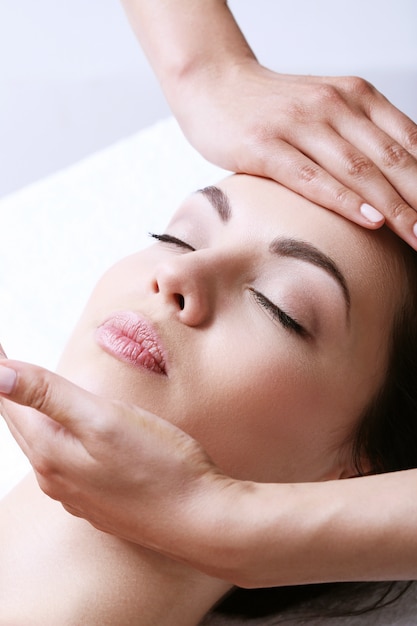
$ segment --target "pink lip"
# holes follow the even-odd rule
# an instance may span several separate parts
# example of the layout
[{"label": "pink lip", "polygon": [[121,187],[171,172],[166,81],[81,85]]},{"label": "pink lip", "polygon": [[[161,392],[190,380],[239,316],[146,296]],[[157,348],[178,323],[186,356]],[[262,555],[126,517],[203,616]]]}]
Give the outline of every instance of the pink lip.
[{"label": "pink lip", "polygon": [[96,341],[104,350],[120,360],[138,367],[147,369],[159,374],[167,375],[165,356],[156,332],[149,322],[135,313],[129,311],[116,313],[105,321],[96,331]]}]

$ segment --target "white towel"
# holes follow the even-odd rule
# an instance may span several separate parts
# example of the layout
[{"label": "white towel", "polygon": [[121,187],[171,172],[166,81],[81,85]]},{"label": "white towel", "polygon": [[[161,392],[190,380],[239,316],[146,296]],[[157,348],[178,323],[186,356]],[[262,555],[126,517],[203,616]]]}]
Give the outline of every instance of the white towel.
[{"label": "white towel", "polygon": [[[174,119],[169,118],[80,162],[69,168],[0,200],[1,237],[0,250],[0,340],[9,357],[30,361],[53,369],[66,339],[75,323],[91,290],[100,274],[116,260],[148,244],[147,231],[160,231],[180,201],[193,190],[217,180],[225,173],[208,163],[186,142]],[[27,471],[28,465],[1,420],[0,431],[0,497]]]}]

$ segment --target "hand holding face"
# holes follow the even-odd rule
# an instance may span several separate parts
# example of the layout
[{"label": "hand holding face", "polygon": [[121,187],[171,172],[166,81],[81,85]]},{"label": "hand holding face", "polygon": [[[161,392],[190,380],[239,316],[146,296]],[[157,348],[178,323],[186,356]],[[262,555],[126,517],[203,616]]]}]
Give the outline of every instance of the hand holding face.
[{"label": "hand holding face", "polygon": [[[164,420],[133,405],[105,400],[80,388],[61,377],[41,368],[15,361],[2,361],[0,368],[1,410],[14,437],[31,462],[41,489],[49,496],[62,502],[67,511],[77,516],[85,518],[97,528],[167,554],[168,544],[178,538],[180,544],[188,545],[192,528],[202,528],[194,520],[195,513],[201,514],[194,505],[210,491],[212,483],[219,484],[220,475],[198,443],[183,432]],[[186,519],[190,522],[186,529]]]},{"label": "hand holding face", "polygon": [[254,58],[235,63],[224,64],[216,70],[212,67],[194,73],[177,92],[174,111],[188,139],[207,159],[229,170],[249,173],[274,179],[311,200],[367,228],[378,228],[384,223],[417,250],[417,126],[365,80],[354,77],[333,77],[295,76],[278,74],[259,65]]}]

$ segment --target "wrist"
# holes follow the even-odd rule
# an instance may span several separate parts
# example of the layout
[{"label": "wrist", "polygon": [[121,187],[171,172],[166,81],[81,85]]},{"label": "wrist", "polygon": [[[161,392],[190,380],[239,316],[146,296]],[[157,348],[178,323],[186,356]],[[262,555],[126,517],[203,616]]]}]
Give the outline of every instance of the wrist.
[{"label": "wrist", "polygon": [[244,522],[249,520],[247,513],[253,505],[253,496],[256,490],[256,484],[233,479],[223,474],[213,466],[210,470],[200,477],[188,491],[184,503],[180,534],[174,541],[176,553],[174,557],[211,576],[222,579],[232,584],[244,586],[246,580],[253,580],[253,566],[251,562],[251,550],[245,540],[245,533],[248,528],[253,532],[253,526]]},{"label": "wrist", "polygon": [[255,57],[249,51],[246,55],[211,58],[209,62],[200,63],[196,61],[183,69],[182,73],[172,74],[164,85],[164,92],[169,105],[181,128],[188,141],[207,159],[223,167],[228,168],[211,155],[209,148],[213,147],[207,139],[204,129],[207,124],[212,129],[217,126],[226,130],[223,125],[232,99],[242,91],[242,80],[260,67]]}]

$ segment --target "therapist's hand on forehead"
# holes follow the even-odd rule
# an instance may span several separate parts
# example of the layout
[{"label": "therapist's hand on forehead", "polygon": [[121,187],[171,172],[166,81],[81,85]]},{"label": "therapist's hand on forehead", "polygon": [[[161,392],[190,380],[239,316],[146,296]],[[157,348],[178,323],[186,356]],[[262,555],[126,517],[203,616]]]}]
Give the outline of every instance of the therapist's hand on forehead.
[{"label": "therapist's hand on forehead", "polygon": [[[355,77],[328,77],[300,76],[277,73],[259,65],[224,0],[122,0],[136,34],[156,73],[169,103],[187,138],[205,158],[226,169],[272,178],[313,201],[338,213],[367,228],[378,228],[384,223],[417,250],[417,126],[365,80]],[[258,8],[253,1],[254,20]]]}]

